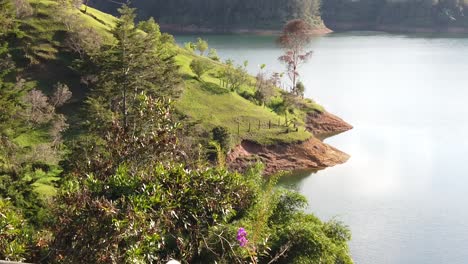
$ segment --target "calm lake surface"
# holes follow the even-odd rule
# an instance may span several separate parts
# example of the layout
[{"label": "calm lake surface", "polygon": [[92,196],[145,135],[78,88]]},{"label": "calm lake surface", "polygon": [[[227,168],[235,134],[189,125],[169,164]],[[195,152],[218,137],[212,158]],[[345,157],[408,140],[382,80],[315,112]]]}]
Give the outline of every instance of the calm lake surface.
[{"label": "calm lake surface", "polygon": [[[373,32],[355,32],[351,33],[338,33],[316,38],[310,47],[315,51],[312,60],[301,68],[302,79],[306,86],[306,95],[320,103],[329,111],[341,117],[356,128],[351,131],[325,141],[353,156],[346,164],[324,170],[314,174],[306,173],[289,178],[284,183],[306,195],[310,203],[308,210],[325,220],[336,218],[350,226],[353,236],[351,251],[356,263],[374,264],[395,263],[468,263],[468,36],[393,35]],[[283,71],[276,59],[282,52],[275,46],[273,37],[203,35],[224,59],[231,58],[240,63],[248,59],[250,73],[256,73],[259,65],[265,62],[269,71]],[[194,41],[197,36],[177,36],[177,42]]]}]

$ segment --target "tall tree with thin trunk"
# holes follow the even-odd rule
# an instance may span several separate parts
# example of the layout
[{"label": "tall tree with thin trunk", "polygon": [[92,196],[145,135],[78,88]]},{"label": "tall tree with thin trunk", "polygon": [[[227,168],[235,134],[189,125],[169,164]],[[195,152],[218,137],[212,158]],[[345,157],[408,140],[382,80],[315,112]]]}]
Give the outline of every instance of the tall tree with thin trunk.
[{"label": "tall tree with thin trunk", "polygon": [[90,118],[97,118],[96,125],[105,120],[97,120],[107,116],[119,116],[122,121],[122,126],[127,130],[130,125],[130,120],[138,96],[143,93],[153,97],[171,97],[175,95],[175,88],[179,80],[173,52],[169,47],[170,44],[166,42],[165,35],[161,33],[153,20],[149,20],[145,28],[147,32],[140,31],[134,22],[135,16],[134,10],[124,5],[119,11],[121,16],[112,32],[116,40],[115,44],[103,46],[101,52],[92,58],[100,73],[98,77],[97,83],[87,101],[94,110],[101,109],[100,114]]},{"label": "tall tree with thin trunk", "polygon": [[288,77],[289,77],[292,83],[291,88],[291,92],[296,95],[296,89],[297,83],[300,75],[298,70],[300,66],[308,61],[312,55],[312,51],[306,50],[312,39],[311,32],[312,28],[308,23],[299,19],[288,21],[281,34],[277,40],[277,42],[285,51],[283,55],[279,57],[279,61],[286,65]]}]

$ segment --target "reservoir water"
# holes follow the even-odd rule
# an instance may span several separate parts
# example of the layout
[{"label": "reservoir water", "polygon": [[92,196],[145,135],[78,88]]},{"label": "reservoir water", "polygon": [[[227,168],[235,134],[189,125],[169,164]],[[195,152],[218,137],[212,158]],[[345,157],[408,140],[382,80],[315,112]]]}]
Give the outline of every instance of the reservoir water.
[{"label": "reservoir water", "polygon": [[[325,220],[336,218],[347,224],[352,231],[351,251],[355,262],[360,264],[415,263],[434,264],[447,263],[460,264],[468,262],[468,36],[432,35],[394,35],[372,32],[353,32],[349,33],[338,33],[316,38],[311,45],[314,54],[310,62],[301,68],[302,80],[306,86],[306,96],[317,101],[329,111],[341,117],[355,127],[352,131],[327,139],[326,142],[352,155],[346,164],[327,169],[314,174],[308,173],[299,174],[284,180],[285,184],[303,193],[309,200],[308,210]],[[249,71],[254,74],[258,71],[258,65],[265,63],[269,71],[284,71],[277,59],[281,52],[274,43],[274,38],[266,36],[204,35],[211,47],[216,48],[223,59],[231,58],[240,63],[245,60],[249,60]],[[176,36],[179,43],[195,40],[197,36]]]}]

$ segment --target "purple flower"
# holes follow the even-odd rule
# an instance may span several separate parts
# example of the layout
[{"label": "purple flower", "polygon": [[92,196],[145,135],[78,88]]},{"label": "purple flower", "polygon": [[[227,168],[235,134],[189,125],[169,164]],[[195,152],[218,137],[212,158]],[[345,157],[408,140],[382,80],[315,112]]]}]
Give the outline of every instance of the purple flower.
[{"label": "purple flower", "polygon": [[241,247],[245,247],[248,242],[247,235],[247,233],[245,229],[241,227],[241,228],[238,229],[237,235],[237,239]]}]

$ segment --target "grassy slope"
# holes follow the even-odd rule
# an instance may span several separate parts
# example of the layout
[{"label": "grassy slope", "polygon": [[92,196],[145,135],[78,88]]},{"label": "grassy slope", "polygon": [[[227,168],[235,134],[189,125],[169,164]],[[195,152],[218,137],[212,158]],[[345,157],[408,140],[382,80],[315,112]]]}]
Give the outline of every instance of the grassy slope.
[{"label": "grassy slope", "polygon": [[[242,139],[248,139],[263,144],[272,144],[282,142],[295,142],[305,140],[312,136],[303,126],[304,112],[298,111],[288,118],[295,119],[300,131],[286,133],[287,127],[275,127],[268,130],[268,123],[278,124],[278,119],[284,124],[285,118],[274,113],[271,109],[257,105],[219,86],[219,81],[212,73],[218,70],[223,65],[213,61],[213,70],[203,76],[203,82],[197,81],[189,67],[190,62],[197,56],[178,47],[174,47],[177,51],[176,61],[180,66],[181,73],[184,78],[185,88],[180,99],[176,104],[177,109],[193,121],[199,123],[208,130],[216,126],[226,126],[239,142]],[[42,36],[52,36],[58,31],[64,30],[50,23],[55,14],[51,13],[56,2],[48,0],[31,0],[30,2],[40,15],[27,22],[38,26],[32,28],[31,33]],[[75,11],[89,26],[95,28],[108,40],[113,39],[109,31],[115,24],[116,18],[89,7],[86,14],[79,11]],[[59,52],[61,45],[54,38],[46,37],[41,37],[41,45],[51,52],[41,59],[51,62],[66,64],[70,62],[68,58]],[[71,88],[74,94],[84,94],[82,86],[70,79],[65,81]],[[47,85],[62,80],[57,76],[47,74]],[[321,107],[311,104],[311,109]],[[38,79],[44,78],[43,74],[39,74]],[[240,132],[238,135],[238,123],[240,123]],[[250,133],[248,130],[249,121],[251,125]],[[258,130],[259,120],[262,128]],[[45,82],[38,81],[39,86]],[[252,89],[252,87],[244,87],[243,89]]]},{"label": "grassy slope", "polygon": [[[224,126],[232,133],[237,143],[243,139],[255,141],[261,144],[273,144],[281,142],[294,142],[303,141],[311,137],[311,134],[304,129],[302,112],[288,118],[296,118],[299,125],[299,132],[294,132],[286,133],[287,128],[283,126],[277,127],[278,122],[284,124],[285,120],[285,116],[280,116],[267,107],[259,106],[245,99],[237,94],[219,86],[220,81],[212,74],[224,66],[213,61],[214,68],[207,73],[202,77],[203,83],[197,80],[189,67],[190,62],[197,56],[182,50],[177,57],[177,62],[180,66],[185,80],[185,88],[181,98],[176,105],[179,111],[187,115],[197,122],[201,123],[206,128],[211,129],[216,126]],[[272,129],[268,128],[269,121],[272,125]],[[252,89],[252,87],[244,87],[244,89]]]},{"label": "grassy slope", "polygon": [[[190,62],[199,57],[179,47],[173,46],[178,55],[176,59],[183,77],[185,88],[175,107],[192,122],[200,124],[207,131],[216,126],[222,126],[227,127],[234,137],[236,144],[245,138],[263,144],[271,144],[287,142],[296,142],[306,140],[312,136],[309,132],[305,131],[304,124],[305,111],[297,111],[289,116],[289,120],[294,119],[299,126],[298,132],[286,133],[287,127],[277,125],[279,121],[284,124],[285,118],[274,113],[271,109],[257,105],[243,98],[236,93],[227,90],[219,86],[220,81],[216,78],[214,73],[224,66],[220,63],[209,60],[213,65],[213,69],[204,75],[201,82],[196,79],[189,66]],[[70,54],[63,52],[63,36],[66,29],[54,20],[56,14],[54,13],[56,2],[49,0],[29,0],[35,11],[35,15],[22,21],[26,35],[24,40],[30,42],[32,58],[29,58],[37,64],[27,66],[25,77],[46,93],[50,92],[53,85],[58,82],[66,83],[71,89],[74,95],[72,102],[64,112],[69,114],[69,123],[73,125],[75,112],[86,92],[85,88],[79,81],[79,76],[69,68],[73,58]],[[106,41],[112,41],[112,35],[110,31],[115,24],[117,18],[89,7],[86,14],[77,10],[72,11],[79,16],[84,23],[100,32]],[[51,162],[51,171],[45,172],[39,169],[25,176],[32,180],[36,191],[45,197],[55,194],[54,182],[58,180],[60,170],[55,162]],[[50,141],[47,132],[47,128],[38,128],[25,131],[17,136],[15,140],[22,147],[30,149]],[[324,109],[313,103],[304,101],[307,111]],[[254,90],[252,86],[246,85],[241,90]],[[268,128],[268,122],[272,122],[272,129]],[[259,121],[261,126],[259,130]]]}]

